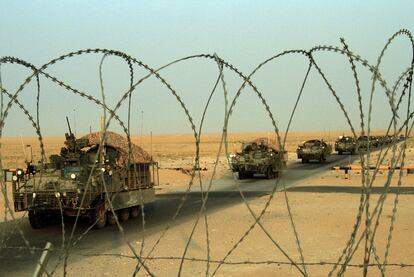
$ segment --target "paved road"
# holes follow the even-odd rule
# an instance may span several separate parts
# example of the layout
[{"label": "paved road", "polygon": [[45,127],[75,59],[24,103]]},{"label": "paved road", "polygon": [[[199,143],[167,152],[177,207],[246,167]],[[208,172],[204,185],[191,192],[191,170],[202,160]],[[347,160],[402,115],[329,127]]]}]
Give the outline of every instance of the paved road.
[{"label": "paved road", "polygon": [[[14,228],[18,224],[32,247],[43,248],[48,240],[54,244],[55,250],[50,261],[49,266],[56,264],[61,251],[62,235],[59,219],[43,230],[32,230],[26,218],[17,222],[0,223],[0,246],[2,241],[6,240],[5,244],[8,248],[0,249],[0,276],[14,276],[31,275],[41,254],[38,249],[32,253],[26,248],[21,234]],[[92,230],[74,247],[69,263],[82,258],[84,254],[116,251],[116,248],[124,244],[123,239],[115,226],[109,226],[101,230]],[[150,206],[146,213],[146,228],[149,234],[160,233],[166,227],[181,201],[184,191],[178,191],[173,193],[158,195],[155,203]],[[349,156],[332,155],[326,163],[322,164],[316,163],[302,164],[298,162],[293,162],[288,165],[288,169],[283,176],[283,180],[287,188],[293,188],[298,182],[321,173],[336,165],[344,164],[349,162]],[[230,206],[240,203],[240,194],[231,174],[213,183],[207,206],[208,213],[212,213]],[[258,177],[256,178],[239,181],[240,187],[248,199],[268,194],[275,184],[275,180],[268,180]],[[192,219],[199,212],[201,203],[200,189],[196,187],[189,193],[189,197],[175,223],[179,224]],[[127,221],[124,225],[126,237],[130,242],[140,240],[141,220],[137,219]],[[79,237],[88,227],[87,221],[81,221],[74,236]],[[70,232],[73,223],[70,219],[67,223],[66,232]],[[358,157],[353,155],[353,159]]]}]

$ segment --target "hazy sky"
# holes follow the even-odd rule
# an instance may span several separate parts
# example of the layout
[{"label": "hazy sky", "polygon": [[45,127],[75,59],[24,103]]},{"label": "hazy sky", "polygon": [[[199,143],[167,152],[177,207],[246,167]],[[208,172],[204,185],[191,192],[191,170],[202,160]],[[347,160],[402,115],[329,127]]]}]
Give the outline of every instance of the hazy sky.
[{"label": "hazy sky", "polygon": [[[247,75],[262,61],[286,49],[308,49],[317,45],[340,45],[339,37],[345,38],[351,50],[375,63],[379,53],[389,37],[403,27],[414,32],[413,1],[6,1],[0,3],[0,56],[15,56],[39,66],[63,54],[86,48],[104,48],[122,51],[156,68],[182,57],[202,53],[211,54],[215,53]],[[132,133],[140,131],[142,111],[144,115],[143,132],[166,133],[191,132],[190,126],[178,102],[160,82],[151,78],[138,87],[133,96]],[[281,128],[285,128],[307,69],[307,59],[298,55],[291,55],[268,65],[258,72],[253,80],[268,102]],[[41,130],[46,135],[60,135],[66,131],[65,115],[69,116],[78,134],[88,132],[90,127],[97,129],[101,109],[85,100],[71,94],[41,76]],[[312,70],[292,125],[293,130],[349,130],[344,115],[316,71]],[[181,63],[160,72],[182,98],[198,127],[204,106],[218,74],[217,65],[211,60],[198,59]],[[102,55],[89,55],[70,59],[51,67],[46,71],[76,88],[100,98],[99,72],[98,68]],[[358,107],[355,86],[347,59],[331,53],[319,53],[315,57],[345,104],[354,126],[359,127]],[[271,131],[272,126],[260,102],[250,89],[245,89],[230,120],[229,131]],[[104,85],[108,103],[113,107],[128,88],[129,80],[128,66],[118,58],[110,57],[103,64]],[[409,40],[402,36],[390,48],[380,69],[389,84],[393,84],[401,72],[409,66],[412,56]],[[218,89],[207,112],[204,132],[218,132],[222,128],[224,113],[223,89]],[[31,135],[35,132],[21,111],[14,107],[6,121],[4,136]],[[31,72],[19,66],[2,64],[1,69],[3,87],[13,93]],[[378,89],[374,98],[372,128],[386,128],[390,117],[389,106],[383,91]],[[32,82],[18,98],[35,117],[36,85]],[[366,115],[370,86],[370,74],[358,65]],[[228,69],[223,72],[231,99],[242,82]],[[145,71],[135,66],[135,81],[145,75]],[[120,109],[120,117],[126,121],[126,105]],[[112,129],[119,130],[114,122]]]}]

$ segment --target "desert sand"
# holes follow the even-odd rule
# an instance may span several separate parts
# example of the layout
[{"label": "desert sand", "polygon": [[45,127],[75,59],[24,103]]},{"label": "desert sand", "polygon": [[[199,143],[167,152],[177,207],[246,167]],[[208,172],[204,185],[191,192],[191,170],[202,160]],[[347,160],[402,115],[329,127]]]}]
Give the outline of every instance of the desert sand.
[{"label": "desert sand", "polygon": [[[286,195],[282,192],[276,192],[261,220],[262,226],[274,241],[267,236],[263,229],[256,225],[229,257],[217,272],[217,276],[300,276],[298,270],[279,252],[278,245],[295,261],[299,263],[300,257],[287,209],[287,199],[303,253],[305,263],[317,263],[306,267],[307,273],[311,276],[326,276],[333,266],[317,264],[321,262],[336,262],[350,237],[357,216],[361,190],[361,174],[353,170],[347,179],[342,171],[328,170],[318,175],[304,180],[287,191]],[[160,164],[160,183],[156,190],[156,194],[164,194],[186,188],[191,178],[189,174],[174,168],[192,168],[195,150],[193,135],[177,135],[134,136],[132,141],[144,147]],[[213,272],[222,258],[230,251],[255,221],[248,208],[240,199],[240,203],[209,213],[208,217],[210,258],[209,273]],[[414,243],[410,238],[414,228],[412,217],[413,202],[414,176],[403,170],[402,174],[401,193],[398,199],[398,206],[388,259],[388,263],[403,264],[414,264]],[[68,270],[69,276],[129,276],[134,272],[136,261],[126,244],[100,256],[86,256],[79,260],[69,264]],[[168,231],[157,249],[150,257],[157,258],[145,262],[154,274],[160,276],[177,275],[181,260],[173,259],[162,259],[162,257],[181,257],[189,235],[194,224],[195,219],[184,222],[178,222]],[[220,134],[204,134],[200,147],[200,167],[208,169],[202,172],[202,181],[208,181],[211,177],[217,156],[219,163],[214,178],[218,179],[230,174],[224,152],[217,154],[221,137]],[[396,171],[392,178],[393,193],[389,193],[385,201],[375,241],[376,253],[382,262],[383,260],[394,204],[400,171]],[[21,166],[24,160],[20,138],[3,138],[1,148],[3,168]],[[195,232],[187,253],[188,258],[205,260],[207,256],[205,225],[202,219]],[[296,133],[289,135],[285,148],[289,153],[289,160],[293,163],[298,162],[294,152],[298,143],[306,139],[324,137],[321,133]],[[185,261],[182,276],[204,276],[208,265],[203,261]],[[261,137],[267,137],[268,133],[229,134],[229,151],[236,151],[240,146],[239,142]],[[380,171],[375,181],[370,203],[374,208],[380,195],[378,191],[385,183],[388,177],[388,171]],[[58,153],[63,141],[61,137],[49,137],[44,139],[46,155]],[[389,266],[387,270],[387,276],[414,276],[414,267]],[[266,195],[248,201],[249,208],[257,215],[260,213],[271,196]],[[145,235],[144,256],[161,235],[158,233]],[[408,143],[406,164],[414,164],[414,145],[411,139]],[[363,243],[351,260],[350,264],[362,264],[364,249]],[[24,143],[33,145],[34,160],[40,158],[35,138],[24,138]],[[356,267],[348,267],[346,276],[362,276],[362,269]],[[331,142],[343,132],[332,132],[324,139]],[[368,276],[380,276],[378,268],[371,267]],[[0,199],[0,217],[4,220],[3,195]],[[139,235],[135,241],[130,241],[138,250],[142,242]],[[389,154],[384,161],[385,166],[392,160]],[[356,236],[361,236],[365,221]],[[370,158],[373,164],[376,160],[376,153]],[[146,276],[145,272],[141,271],[139,276]],[[56,274],[60,275],[62,271],[58,270]],[[22,213],[15,213],[17,218]]]}]

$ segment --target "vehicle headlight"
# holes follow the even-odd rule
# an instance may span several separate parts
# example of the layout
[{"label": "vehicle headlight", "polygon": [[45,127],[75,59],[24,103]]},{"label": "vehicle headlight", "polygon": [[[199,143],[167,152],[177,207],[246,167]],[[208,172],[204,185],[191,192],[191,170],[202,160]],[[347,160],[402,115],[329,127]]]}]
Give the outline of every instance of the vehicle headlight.
[{"label": "vehicle headlight", "polygon": [[23,174],[23,171],[19,169],[18,171],[17,169],[17,175],[19,175],[19,176]]},{"label": "vehicle headlight", "polygon": [[101,169],[102,172],[105,172],[106,170],[103,166]]},{"label": "vehicle headlight", "polygon": [[66,194],[68,193],[64,192],[62,193],[63,197],[66,197],[68,195]]},{"label": "vehicle headlight", "polygon": [[75,173],[72,173],[70,176],[71,179],[74,180],[75,180],[77,176],[76,175]]},{"label": "vehicle headlight", "polygon": [[59,192],[55,192],[55,197],[58,198],[60,197],[60,193]]},{"label": "vehicle headlight", "polygon": [[18,179],[19,178],[15,175],[13,175],[12,178],[13,181],[17,181]]},{"label": "vehicle headlight", "polygon": [[36,197],[36,193],[33,193],[32,196],[33,199],[37,198]]}]

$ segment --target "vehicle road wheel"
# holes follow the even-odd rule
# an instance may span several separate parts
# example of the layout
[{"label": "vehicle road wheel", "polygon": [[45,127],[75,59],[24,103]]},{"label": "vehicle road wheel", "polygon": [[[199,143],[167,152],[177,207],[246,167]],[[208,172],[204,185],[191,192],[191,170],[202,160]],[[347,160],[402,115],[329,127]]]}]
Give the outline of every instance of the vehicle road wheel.
[{"label": "vehicle road wheel", "polygon": [[116,223],[116,211],[115,214],[111,212],[113,211],[108,211],[107,214],[107,221],[108,225],[115,225]]},{"label": "vehicle road wheel", "polygon": [[130,214],[131,218],[136,218],[138,217],[140,213],[140,209],[139,206],[133,206],[135,207],[131,207],[130,210]]},{"label": "vehicle road wheel", "polygon": [[243,171],[239,171],[238,175],[239,179],[240,180],[241,180],[245,178],[245,175]]},{"label": "vehicle road wheel", "polygon": [[105,206],[104,204],[100,204],[91,212],[90,219],[91,224],[95,224],[94,226],[96,229],[100,229],[104,228],[107,222],[107,216]]},{"label": "vehicle road wheel", "polygon": [[266,174],[266,178],[269,179],[273,179],[274,177],[273,171],[271,167],[270,166],[267,170]]},{"label": "vehicle road wheel", "polygon": [[46,220],[45,215],[38,212],[36,212],[33,210],[29,210],[29,222],[32,228],[35,229],[40,229],[46,226]]},{"label": "vehicle road wheel", "polygon": [[123,209],[121,209],[119,213],[119,217],[122,222],[124,222],[128,220],[129,218],[130,212],[129,214],[129,209],[127,208]]},{"label": "vehicle road wheel", "polygon": [[342,155],[342,151],[338,151],[338,155]]}]

